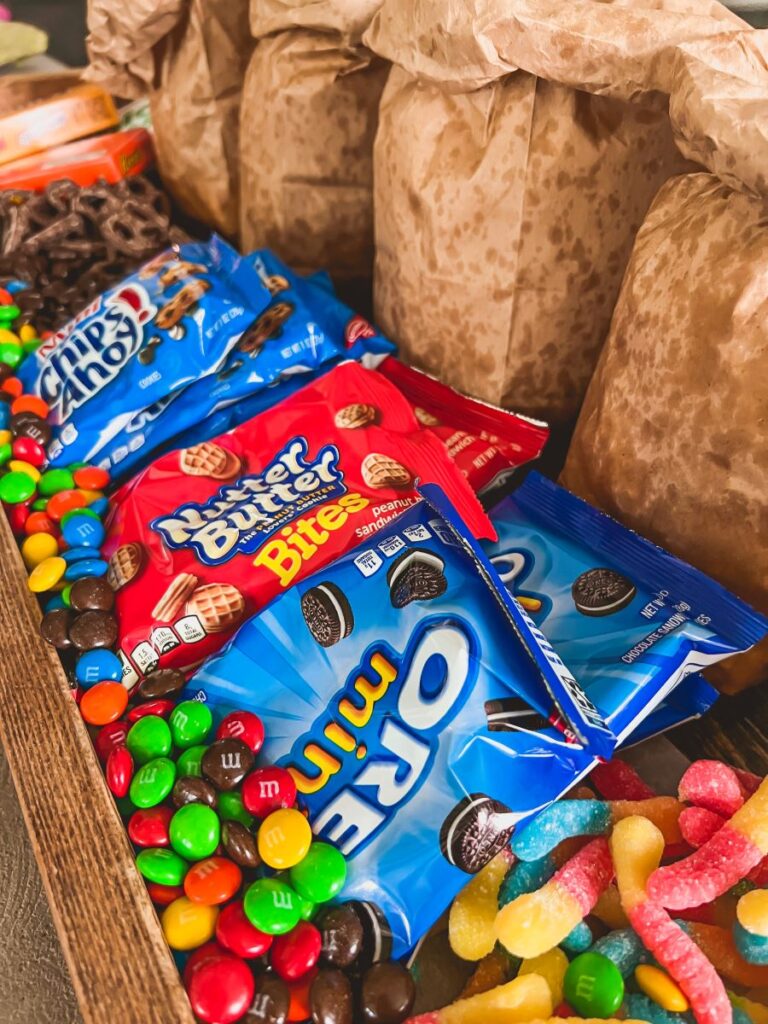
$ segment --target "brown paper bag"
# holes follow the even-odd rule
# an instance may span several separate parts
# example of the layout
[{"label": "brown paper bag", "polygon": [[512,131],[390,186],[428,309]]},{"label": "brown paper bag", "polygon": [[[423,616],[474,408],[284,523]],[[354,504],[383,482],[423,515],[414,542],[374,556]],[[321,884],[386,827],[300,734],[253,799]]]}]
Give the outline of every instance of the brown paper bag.
[{"label": "brown paper bag", "polygon": [[150,99],[159,168],[164,182],[185,212],[235,239],[239,226],[239,122],[243,80],[252,47],[248,35],[248,0],[192,0],[185,17],[159,45],[157,51],[158,71]]},{"label": "brown paper bag", "polygon": [[242,82],[252,45],[248,32],[248,0],[143,0],[125,5],[115,0],[90,0],[88,49],[91,63],[86,76],[103,83],[119,95],[138,96],[149,92],[159,170],[171,195],[187,213],[233,238],[238,234],[238,128]]},{"label": "brown paper bag", "polygon": [[691,168],[674,145],[665,92],[636,88],[637,75],[677,38],[708,42],[744,30],[742,21],[714,3],[697,4],[698,17],[680,0],[660,0],[638,14],[635,4],[531,0],[387,0],[365,37],[368,46],[396,64],[382,98],[374,161],[376,250],[375,317],[408,359],[464,391],[556,423],[575,417],[601,348],[635,234],[657,189],[670,175]]},{"label": "brown paper bag", "polygon": [[301,270],[327,269],[348,300],[359,308],[369,306],[373,258],[372,155],[379,100],[389,68],[360,43],[361,36],[382,0],[319,0],[254,0],[251,9],[251,31],[258,41],[247,72],[241,120],[241,236],[244,247],[271,246],[289,263]]},{"label": "brown paper bag", "polygon": [[[676,178],[663,187],[637,237],[606,345],[585,400],[563,475],[565,485],[716,578],[765,614],[768,609],[768,199],[736,192],[713,175],[703,173]],[[768,678],[768,641],[744,655],[726,661],[706,672],[713,683],[728,693]]]}]

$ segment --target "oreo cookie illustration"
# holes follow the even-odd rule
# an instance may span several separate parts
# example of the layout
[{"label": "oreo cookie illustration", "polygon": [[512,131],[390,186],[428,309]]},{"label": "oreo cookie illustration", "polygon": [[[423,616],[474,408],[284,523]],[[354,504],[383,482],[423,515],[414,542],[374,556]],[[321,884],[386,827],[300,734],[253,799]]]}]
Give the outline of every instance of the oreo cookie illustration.
[{"label": "oreo cookie illustration", "polygon": [[346,597],[339,587],[331,582],[323,582],[305,592],[301,598],[301,607],[304,619],[314,639],[323,647],[330,647],[351,634],[354,624],[354,619],[351,607]]},{"label": "oreo cookie illustration", "polygon": [[636,594],[636,588],[630,580],[610,568],[593,568],[581,574],[573,583],[571,593],[576,609],[581,613],[588,616],[604,616],[618,612],[629,604]]},{"label": "oreo cookie illustration", "polygon": [[440,557],[425,549],[414,548],[404,552],[393,563],[387,572],[387,583],[390,589],[390,597],[393,607],[400,609],[415,600],[432,600],[442,595],[447,588],[447,581],[444,572],[445,563]]},{"label": "oreo cookie illustration", "polygon": [[510,824],[511,813],[507,807],[483,794],[472,794],[461,801],[445,819],[440,832],[440,843],[441,851],[449,863],[470,874],[475,874],[508,844],[514,830],[514,824]]}]

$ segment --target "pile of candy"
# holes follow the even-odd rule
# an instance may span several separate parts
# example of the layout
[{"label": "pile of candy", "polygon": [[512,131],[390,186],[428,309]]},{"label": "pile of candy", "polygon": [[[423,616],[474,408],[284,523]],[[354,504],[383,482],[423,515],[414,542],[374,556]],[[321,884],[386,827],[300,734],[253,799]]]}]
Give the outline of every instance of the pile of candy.
[{"label": "pile of candy", "polygon": [[[168,944],[177,954],[193,1010],[201,1021],[217,1024],[316,1020],[331,1024],[347,1024],[360,1019],[376,1024],[402,1022],[413,1005],[414,984],[408,971],[398,964],[372,961],[381,940],[373,932],[377,919],[362,903],[322,906],[340,895],[346,875],[345,859],[331,844],[313,841],[310,825],[296,803],[296,786],[290,773],[279,767],[255,765],[265,734],[259,717],[247,712],[231,712],[214,731],[211,711],[200,702],[172,700],[184,684],[184,675],[173,669],[159,669],[145,677],[124,719],[115,703],[94,741],[108,784],[127,823],[128,834],[138,852],[137,865],[154,903],[162,908],[161,923]],[[97,688],[115,684],[101,683],[86,692],[81,708]]]},{"label": "pile of candy", "polygon": [[[475,1021],[528,1021],[535,1018],[612,1020],[630,1018],[657,1024],[725,1024],[766,1024],[768,1006],[747,996],[763,997],[768,981],[768,894],[762,887],[768,879],[768,781],[716,761],[697,761],[682,775],[677,798],[656,796],[629,765],[617,759],[594,770],[590,780],[601,799],[587,785],[547,809],[475,877],[452,904],[449,922],[450,944],[459,958],[479,962],[460,1000],[446,1009],[411,1019],[410,1024],[468,1024]],[[514,986],[531,975],[547,983],[547,994]]]}]

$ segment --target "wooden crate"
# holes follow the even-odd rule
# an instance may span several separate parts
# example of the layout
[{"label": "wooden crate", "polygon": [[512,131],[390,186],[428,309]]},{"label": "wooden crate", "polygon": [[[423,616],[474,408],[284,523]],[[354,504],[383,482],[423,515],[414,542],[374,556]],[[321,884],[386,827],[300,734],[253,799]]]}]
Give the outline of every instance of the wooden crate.
[{"label": "wooden crate", "polygon": [[135,866],[133,852],[55,651],[39,637],[39,605],[26,586],[26,572],[5,516],[0,513],[0,733],[55,924],[85,1024],[150,1024],[194,1024],[194,1018],[153,906]]}]

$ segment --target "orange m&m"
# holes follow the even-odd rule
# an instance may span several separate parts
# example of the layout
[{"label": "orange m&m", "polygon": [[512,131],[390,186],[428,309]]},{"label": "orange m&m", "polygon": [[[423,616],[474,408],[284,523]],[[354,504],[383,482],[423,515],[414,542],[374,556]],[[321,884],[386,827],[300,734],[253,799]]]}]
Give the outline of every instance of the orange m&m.
[{"label": "orange m&m", "polygon": [[223,857],[213,856],[196,863],[190,868],[184,879],[184,891],[187,897],[194,902],[210,906],[221,904],[233,897],[240,887],[242,880],[242,872],[234,862]]},{"label": "orange m&m", "polygon": [[126,709],[128,701],[128,692],[121,683],[108,681],[98,683],[84,693],[80,702],[80,712],[87,723],[94,725],[102,726],[117,720]]},{"label": "orange m&m", "polygon": [[14,401],[11,406],[11,411],[12,415],[26,412],[37,416],[42,419],[46,419],[49,412],[49,406],[44,400],[34,395],[26,394],[20,394]]},{"label": "orange m&m", "polygon": [[55,521],[59,521],[67,511],[74,509],[86,507],[88,501],[82,494],[75,490],[69,490],[62,490],[51,496],[47,503],[45,510],[50,518]]},{"label": "orange m&m", "polygon": [[96,491],[101,491],[108,485],[110,478],[108,472],[102,468],[97,466],[83,466],[74,471],[73,476],[77,487],[87,490]]}]

